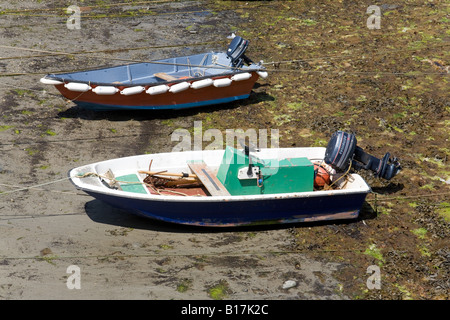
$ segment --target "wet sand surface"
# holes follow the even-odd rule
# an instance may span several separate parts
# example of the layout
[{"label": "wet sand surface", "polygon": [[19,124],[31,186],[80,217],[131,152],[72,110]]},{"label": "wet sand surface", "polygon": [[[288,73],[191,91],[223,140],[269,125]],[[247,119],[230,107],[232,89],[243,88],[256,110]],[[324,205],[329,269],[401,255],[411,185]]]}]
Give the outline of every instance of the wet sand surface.
[{"label": "wet sand surface", "polygon": [[[197,1],[124,3],[83,1],[80,30],[67,28],[67,4],[61,1],[0,1],[0,111],[0,299],[259,299],[448,299],[448,230],[449,157],[448,77],[445,73],[449,60],[442,44],[449,39],[443,30],[441,2],[424,7],[432,18],[406,5],[383,8],[383,28],[367,36],[365,4],[303,4],[299,2],[207,2]],[[363,210],[363,219],[351,222],[226,229],[195,228],[162,223],[134,216],[113,208],[75,189],[67,177],[67,172],[74,167],[108,159],[144,153],[170,152],[175,144],[170,135],[178,128],[192,129],[195,121],[202,121],[203,128],[280,129],[280,146],[324,146],[330,134],[336,130],[356,131],[359,145],[379,157],[388,151],[402,158],[403,172],[390,183],[367,178],[379,197],[370,196]],[[268,65],[270,77],[260,80],[248,100],[215,107],[178,111],[93,112],[80,108],[60,95],[54,87],[41,84],[38,80],[48,73],[122,64],[121,59],[140,61],[226,49],[231,31],[251,40],[248,55],[256,61],[279,61],[302,58],[292,64]],[[367,268],[374,265],[381,269],[381,289],[369,290]],[[415,47],[405,53],[404,46],[385,36],[382,31],[399,36],[410,35],[407,45]],[[79,268],[81,288],[69,289],[72,282],[70,265]],[[376,37],[387,51],[384,58],[370,55]],[[420,72],[409,76],[384,75],[383,71]],[[418,25],[416,29],[402,20],[399,9]],[[296,282],[291,288],[282,288],[288,279]],[[285,68],[307,73],[281,72]],[[317,74],[330,68],[333,72]]]}]

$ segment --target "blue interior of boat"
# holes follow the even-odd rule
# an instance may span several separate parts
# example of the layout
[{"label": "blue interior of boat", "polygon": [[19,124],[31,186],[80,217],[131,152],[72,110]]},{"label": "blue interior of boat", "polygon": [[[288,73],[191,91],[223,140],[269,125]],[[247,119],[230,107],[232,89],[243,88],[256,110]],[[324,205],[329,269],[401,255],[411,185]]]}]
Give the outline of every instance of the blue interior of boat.
[{"label": "blue interior of boat", "polygon": [[112,84],[141,85],[167,82],[168,80],[154,75],[160,73],[177,79],[209,77],[232,72],[233,70],[231,59],[224,52],[212,52],[188,56],[165,59],[147,63],[138,63],[78,72],[49,75],[67,81],[86,82],[101,84]]}]

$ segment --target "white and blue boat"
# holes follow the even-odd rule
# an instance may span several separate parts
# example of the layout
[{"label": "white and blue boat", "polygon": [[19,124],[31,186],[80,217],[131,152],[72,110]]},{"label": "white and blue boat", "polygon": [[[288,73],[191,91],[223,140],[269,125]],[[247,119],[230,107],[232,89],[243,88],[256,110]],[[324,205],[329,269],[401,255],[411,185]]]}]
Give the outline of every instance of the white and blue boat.
[{"label": "white and blue boat", "polygon": [[[200,226],[240,226],[290,223],[357,218],[367,195],[372,190],[360,175],[349,170],[351,162],[355,168],[362,168],[374,171],[375,176],[389,180],[401,170],[398,162],[386,156],[381,161],[364,153],[356,144],[356,139],[345,133],[339,132],[332,137],[327,147],[301,148],[274,148],[262,149],[255,155],[253,149],[246,146],[241,150],[228,147],[224,150],[211,150],[139,155],[104,161],[75,168],[69,172],[70,179],[78,189],[115,207],[146,217],[173,223]],[[324,188],[320,178],[326,181]]]}]

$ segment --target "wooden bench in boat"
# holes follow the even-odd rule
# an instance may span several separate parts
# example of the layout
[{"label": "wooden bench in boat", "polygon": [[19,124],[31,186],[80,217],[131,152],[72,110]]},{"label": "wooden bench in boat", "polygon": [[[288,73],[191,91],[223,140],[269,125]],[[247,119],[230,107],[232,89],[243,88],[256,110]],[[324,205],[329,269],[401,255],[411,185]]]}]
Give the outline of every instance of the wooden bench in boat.
[{"label": "wooden bench in boat", "polygon": [[163,72],[159,72],[161,73],[155,73],[154,76],[161,79],[168,81],[178,80],[177,79],[177,78],[167,74]]},{"label": "wooden bench in boat", "polygon": [[210,168],[202,161],[200,162],[188,162],[188,166],[197,177],[202,183],[210,194],[213,196],[229,196],[230,194],[225,187],[212,172]]}]

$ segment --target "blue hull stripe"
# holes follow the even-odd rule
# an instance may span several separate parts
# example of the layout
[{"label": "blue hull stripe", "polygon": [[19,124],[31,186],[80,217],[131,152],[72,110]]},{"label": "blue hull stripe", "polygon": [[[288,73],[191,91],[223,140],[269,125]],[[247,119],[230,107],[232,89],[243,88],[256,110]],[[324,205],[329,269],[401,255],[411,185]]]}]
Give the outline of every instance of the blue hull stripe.
[{"label": "blue hull stripe", "polygon": [[327,220],[357,218],[360,210],[365,200],[366,193],[316,197],[273,199],[250,201],[236,201],[196,202],[188,203],[181,201],[154,201],[119,197],[96,193],[85,190],[90,195],[111,205],[132,213],[150,218],[173,223],[204,226],[229,226],[288,223]]},{"label": "blue hull stripe", "polygon": [[202,101],[181,104],[159,105],[141,105],[143,106],[116,105],[98,104],[80,101],[72,101],[81,107],[88,109],[97,111],[116,110],[154,110],[177,109],[184,109],[188,108],[199,107],[209,105],[226,103],[234,101],[248,98],[250,94],[243,95],[230,97],[218,99]]}]

